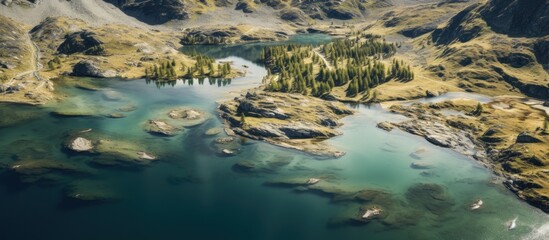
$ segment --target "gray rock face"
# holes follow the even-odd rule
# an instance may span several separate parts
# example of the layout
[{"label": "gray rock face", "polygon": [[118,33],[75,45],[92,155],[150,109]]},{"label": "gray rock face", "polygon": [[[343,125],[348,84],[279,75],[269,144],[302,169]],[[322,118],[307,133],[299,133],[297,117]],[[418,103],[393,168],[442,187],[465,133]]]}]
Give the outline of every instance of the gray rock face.
[{"label": "gray rock face", "polygon": [[75,76],[93,77],[102,78],[116,77],[116,72],[111,70],[105,71],[104,71],[97,66],[93,61],[87,60],[83,60],[73,66],[73,70],[72,75]]},{"label": "gray rock face", "polygon": [[422,120],[411,120],[395,124],[397,126],[404,131],[408,132],[415,135],[423,136],[426,140],[435,145],[452,149],[465,155],[472,156],[476,153],[475,145],[464,130],[458,130],[437,122]]},{"label": "gray rock face", "polygon": [[527,132],[522,132],[524,133],[521,133],[517,136],[516,143],[538,143],[543,141],[541,140],[532,134]]},{"label": "gray rock face", "polygon": [[549,33],[549,19],[547,15],[549,11],[549,2],[544,0],[491,0],[484,6],[479,11],[482,17],[490,26],[493,30],[502,33],[508,34],[512,36],[527,36],[531,37],[536,36],[547,36]]},{"label": "gray rock face", "polygon": [[265,124],[264,124],[259,127],[253,127],[248,129],[247,132],[253,135],[258,136],[269,138],[273,137],[278,138],[285,136],[285,134],[273,126]]},{"label": "gray rock face", "polygon": [[265,102],[263,103],[259,103],[246,100],[242,100],[238,108],[238,111],[245,114],[247,116],[259,117],[270,118],[274,118],[283,120],[289,118],[289,116],[282,112],[274,105]]},{"label": "gray rock face", "polygon": [[[118,7],[127,14],[132,16],[144,22],[151,24],[162,24],[171,20],[180,19],[178,20],[188,19],[190,16],[186,9],[189,2],[194,2],[194,1],[168,0],[103,0],[113,4]],[[202,1],[195,1],[200,3]]]},{"label": "gray rock face", "polygon": [[304,126],[306,125],[297,125],[295,126],[289,126],[280,128],[279,130],[283,132],[288,138],[293,139],[303,139],[323,137],[331,137],[335,135],[328,134],[315,128]]},{"label": "gray rock face", "polygon": [[331,127],[336,127],[340,125],[339,122],[338,122],[334,120],[329,118],[324,118],[326,119],[322,119],[320,123],[321,125]]}]

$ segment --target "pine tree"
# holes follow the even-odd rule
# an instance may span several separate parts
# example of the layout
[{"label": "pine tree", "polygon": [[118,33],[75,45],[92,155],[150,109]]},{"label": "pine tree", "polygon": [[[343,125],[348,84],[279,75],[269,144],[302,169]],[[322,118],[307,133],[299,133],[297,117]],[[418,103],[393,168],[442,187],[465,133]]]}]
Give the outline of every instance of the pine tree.
[{"label": "pine tree", "polygon": [[479,102],[476,107],[475,111],[472,113],[476,116],[477,116],[481,115],[483,111],[483,107],[481,103]]}]

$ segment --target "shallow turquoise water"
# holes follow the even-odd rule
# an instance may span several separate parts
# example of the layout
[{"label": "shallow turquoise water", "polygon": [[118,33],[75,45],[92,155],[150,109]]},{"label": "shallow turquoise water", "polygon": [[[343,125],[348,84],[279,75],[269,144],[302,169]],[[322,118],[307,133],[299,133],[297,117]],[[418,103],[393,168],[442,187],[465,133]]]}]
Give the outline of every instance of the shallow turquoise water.
[{"label": "shallow turquoise water", "polygon": [[[436,147],[422,139],[396,130],[388,134],[374,126],[379,121],[403,118],[386,112],[375,106],[359,106],[356,114],[344,119],[343,135],[329,141],[348,154],[339,159],[319,160],[302,153],[248,140],[236,157],[223,157],[214,153],[210,144],[215,137],[205,137],[203,133],[209,128],[223,125],[216,117],[203,125],[185,130],[183,134],[169,138],[153,136],[144,132],[140,125],[162,109],[179,106],[191,106],[215,114],[216,101],[229,97],[237,91],[259,85],[265,72],[262,67],[254,63],[262,43],[228,48],[211,47],[199,49],[220,59],[234,61],[236,66],[247,65],[248,75],[223,86],[195,83],[191,86],[181,81],[174,87],[159,88],[144,81],[91,80],[106,89],[122,93],[122,100],[110,101],[104,97],[105,90],[95,92],[70,87],[62,90],[69,96],[65,102],[44,107],[40,109],[1,104],[2,118],[30,113],[32,118],[19,124],[0,128],[0,166],[7,167],[0,173],[0,214],[0,231],[3,239],[548,239],[549,219],[547,215],[519,200],[499,184],[490,184],[493,176],[475,162],[449,150]],[[297,192],[291,189],[267,187],[264,182],[283,178],[329,176],[331,182],[345,189],[375,189],[388,192],[395,201],[401,202],[410,209],[399,209],[403,214],[420,212],[418,216],[410,215],[407,223],[383,224],[374,220],[367,225],[334,227],[331,223],[347,212],[358,212],[359,205],[352,203],[335,203],[325,196]],[[68,131],[89,128],[112,136],[146,142],[148,148],[164,153],[161,160],[145,168],[101,167],[90,164],[90,156],[69,154],[61,150]],[[46,179],[32,183],[24,183],[7,168],[17,162],[12,152],[23,151],[38,144],[42,150],[32,155],[74,164],[85,170],[88,174],[48,174]],[[428,209],[407,204],[406,192],[417,183],[432,183],[442,186],[453,205],[441,215],[428,214]],[[66,187],[75,183],[115,194],[117,201],[94,205],[75,204],[66,200],[64,194]],[[94,109],[102,114],[115,113],[117,108],[132,105],[137,106],[136,111],[125,113],[127,117],[119,119],[99,117],[64,118],[55,117],[48,113],[64,105]],[[269,168],[267,172],[245,173],[234,171],[233,166],[237,161],[248,160],[269,164],[274,155],[289,160],[287,165]],[[409,167],[412,162],[429,163],[432,167],[425,177],[420,170]],[[482,209],[472,212],[466,209],[476,198],[482,198],[485,203]],[[330,40],[319,35],[293,40],[299,42],[320,42]],[[518,216],[517,229],[507,230],[508,221]],[[413,159],[410,154],[420,149],[424,150],[421,160]]]}]

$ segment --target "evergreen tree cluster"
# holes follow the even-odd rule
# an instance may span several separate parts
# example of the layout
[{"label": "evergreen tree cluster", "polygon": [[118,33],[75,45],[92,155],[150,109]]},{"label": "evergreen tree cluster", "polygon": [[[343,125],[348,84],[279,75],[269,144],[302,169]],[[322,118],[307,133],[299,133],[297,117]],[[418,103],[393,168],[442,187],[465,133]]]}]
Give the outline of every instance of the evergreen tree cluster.
[{"label": "evergreen tree cluster", "polygon": [[398,80],[405,81],[409,81],[414,79],[414,74],[411,68],[408,64],[404,63],[404,61],[400,60],[393,59],[392,66],[390,70],[390,76]]},{"label": "evergreen tree cluster", "polygon": [[[190,85],[188,86],[193,86],[195,82],[195,79],[191,78],[187,79],[181,79],[174,81],[155,81],[151,79],[146,79],[146,83],[148,84],[153,83],[159,88],[170,86],[173,87],[177,84],[178,81],[182,81],[184,85],[185,84]],[[227,86],[231,84],[232,80],[233,79],[227,78],[208,78],[208,84],[212,86],[216,85],[219,87]],[[204,85],[205,82],[205,78],[198,78],[197,80],[199,85]]]},{"label": "evergreen tree cluster", "polygon": [[176,65],[175,61],[166,61],[166,62],[159,64],[160,65],[155,64],[145,70],[145,74],[147,78],[152,79],[174,79],[178,76],[176,76],[176,71],[175,69]]},{"label": "evergreen tree cluster", "polygon": [[392,65],[389,69],[376,56],[386,57],[394,55],[396,51],[396,45],[385,42],[380,36],[365,34],[360,34],[353,38],[338,40],[320,47],[321,51],[331,60],[333,68],[326,66],[312,46],[304,45],[287,45],[270,47],[263,50],[261,57],[266,64],[271,81],[267,84],[267,90],[271,91],[301,93],[307,95],[320,96],[330,93],[334,87],[348,85],[346,89],[347,96],[355,96],[359,93],[365,92],[394,78],[404,80],[413,80],[413,73],[410,67],[403,62],[394,60]]},{"label": "evergreen tree cluster", "polygon": [[231,73],[231,66],[229,62],[216,64],[215,58],[195,53],[190,55],[196,60],[194,65],[188,66],[182,63],[179,69],[182,74],[178,74],[177,64],[175,60],[169,61],[159,64],[155,64],[145,70],[145,74],[146,78],[156,80],[162,79],[167,80],[173,80],[179,78],[192,78],[197,77],[202,78],[206,77],[225,78]]},{"label": "evergreen tree cluster", "polygon": [[337,40],[329,44],[324,45],[322,48],[324,55],[329,58],[333,65],[337,65],[349,60],[352,60],[356,62],[363,63],[368,59],[379,56],[388,57],[395,54],[397,48],[395,44],[386,42],[385,39],[372,35],[363,35],[359,36]]},{"label": "evergreen tree cluster", "polygon": [[222,37],[218,37],[201,35],[187,35],[181,38],[181,43],[187,45],[194,45],[198,44],[207,45],[213,45],[224,44],[227,42],[226,38]]}]

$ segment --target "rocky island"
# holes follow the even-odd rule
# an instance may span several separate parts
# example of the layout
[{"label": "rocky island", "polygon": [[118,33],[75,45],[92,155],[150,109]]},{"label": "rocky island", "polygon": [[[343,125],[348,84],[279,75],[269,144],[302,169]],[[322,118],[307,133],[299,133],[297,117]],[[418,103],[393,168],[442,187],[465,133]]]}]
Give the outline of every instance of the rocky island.
[{"label": "rocky island", "polygon": [[339,157],[345,154],[322,141],[341,134],[335,129],[341,125],[338,120],[354,112],[339,102],[332,102],[327,104],[322,100],[297,94],[272,93],[259,90],[248,92],[242,96],[220,104],[219,108],[220,116],[230,124],[232,133],[254,139],[261,140],[283,147],[304,151],[320,157]]}]

